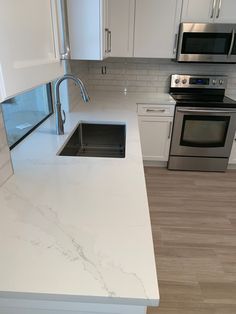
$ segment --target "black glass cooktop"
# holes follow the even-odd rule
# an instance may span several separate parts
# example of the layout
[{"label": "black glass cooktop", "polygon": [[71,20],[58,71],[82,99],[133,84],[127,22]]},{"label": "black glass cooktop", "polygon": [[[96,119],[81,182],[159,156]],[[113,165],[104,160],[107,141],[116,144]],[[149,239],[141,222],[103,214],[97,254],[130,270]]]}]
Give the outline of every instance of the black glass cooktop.
[{"label": "black glass cooktop", "polygon": [[224,107],[232,108],[236,108],[236,101],[233,100],[226,96],[222,95],[203,95],[199,93],[200,94],[178,94],[170,93],[172,97],[176,100],[177,104],[177,105],[181,106],[183,105],[205,107],[221,107],[226,108]]}]

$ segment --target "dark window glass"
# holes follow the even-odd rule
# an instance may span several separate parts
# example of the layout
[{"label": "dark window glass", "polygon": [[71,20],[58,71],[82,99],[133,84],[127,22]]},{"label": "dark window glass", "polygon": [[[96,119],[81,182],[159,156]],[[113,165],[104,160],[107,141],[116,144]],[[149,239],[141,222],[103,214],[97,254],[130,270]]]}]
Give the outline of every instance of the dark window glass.
[{"label": "dark window glass", "polygon": [[48,85],[43,85],[25,93],[19,95],[6,101],[2,104],[2,108],[5,125],[7,134],[8,143],[11,149],[15,146],[24,138],[30,133],[40,124],[44,121],[51,115],[53,111],[51,93],[51,89],[50,84],[46,84]]},{"label": "dark window glass", "polygon": [[230,119],[230,117],[208,116],[197,116],[185,115],[184,117],[180,144],[184,146],[199,147],[224,147],[228,128]]},{"label": "dark window glass", "polygon": [[228,54],[228,53],[230,46],[231,38],[231,34],[227,33],[219,33],[221,34],[213,33],[184,33],[183,36],[182,53],[185,54]]}]

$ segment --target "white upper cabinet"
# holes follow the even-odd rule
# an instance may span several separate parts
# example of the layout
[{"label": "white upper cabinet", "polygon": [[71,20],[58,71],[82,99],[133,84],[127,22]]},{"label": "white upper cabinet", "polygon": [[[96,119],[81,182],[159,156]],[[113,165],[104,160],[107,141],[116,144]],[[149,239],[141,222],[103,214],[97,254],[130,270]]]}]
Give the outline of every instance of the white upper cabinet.
[{"label": "white upper cabinet", "polygon": [[236,23],[236,0],[183,0],[182,18],[181,19],[182,22],[187,22],[220,23]]},{"label": "white upper cabinet", "polygon": [[205,23],[214,21],[216,5],[216,0],[183,0],[182,18],[181,19],[182,22],[201,22]]},{"label": "white upper cabinet", "polygon": [[71,59],[90,60],[102,60],[110,55],[111,47],[111,33],[109,29],[108,20],[108,0],[67,0],[68,16],[69,32],[71,55]]},{"label": "white upper cabinet", "polygon": [[63,68],[60,61],[57,14],[55,0],[39,0],[35,1],[29,0],[0,0],[0,33],[0,40],[1,44],[0,55],[0,102],[1,102],[22,92],[53,80],[63,75]]},{"label": "white upper cabinet", "polygon": [[108,11],[109,11],[108,15],[109,23],[108,21],[109,28],[111,32],[111,57],[131,57],[133,54],[133,45],[134,23],[134,16],[135,0],[109,0],[108,7]]},{"label": "white upper cabinet", "polygon": [[69,31],[71,54],[72,59],[89,60],[101,60],[109,56],[118,57],[131,57],[133,53],[134,12],[135,0],[67,0],[68,10]]},{"label": "white upper cabinet", "polygon": [[171,58],[175,57],[177,36],[181,12],[182,0],[142,0],[136,0],[135,19],[134,57],[161,58]]},{"label": "white upper cabinet", "polygon": [[218,4],[217,9],[215,20],[216,23],[236,23],[236,0],[218,0]]}]

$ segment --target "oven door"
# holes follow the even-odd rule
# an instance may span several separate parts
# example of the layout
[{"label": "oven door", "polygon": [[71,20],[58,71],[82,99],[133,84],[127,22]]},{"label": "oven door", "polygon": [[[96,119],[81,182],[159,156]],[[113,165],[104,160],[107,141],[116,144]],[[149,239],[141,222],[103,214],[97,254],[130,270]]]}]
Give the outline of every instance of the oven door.
[{"label": "oven door", "polygon": [[231,150],[236,128],[236,109],[229,108],[225,109],[219,109],[192,107],[181,107],[177,106],[176,108],[170,155],[175,156],[185,156],[208,157],[229,157]]},{"label": "oven door", "polygon": [[215,24],[193,23],[182,23],[180,26],[179,41],[177,57],[177,61],[182,62],[211,62],[232,63],[236,62],[236,35],[235,37],[236,25],[234,24]]}]

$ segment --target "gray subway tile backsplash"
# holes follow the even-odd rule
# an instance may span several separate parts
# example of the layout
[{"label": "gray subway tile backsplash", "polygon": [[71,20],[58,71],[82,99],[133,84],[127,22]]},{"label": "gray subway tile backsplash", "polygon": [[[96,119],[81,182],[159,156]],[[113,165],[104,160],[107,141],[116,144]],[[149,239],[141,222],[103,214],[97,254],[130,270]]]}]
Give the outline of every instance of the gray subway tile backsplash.
[{"label": "gray subway tile backsplash", "polygon": [[[201,74],[224,75],[228,75],[228,86],[227,93],[236,94],[236,64],[189,64],[177,63],[168,59],[155,59],[133,58],[109,58],[103,61],[73,61],[71,65],[72,71],[84,77],[89,90],[97,90],[122,91],[126,90],[132,92],[168,92],[170,75],[175,73],[188,74]],[[102,67],[106,67],[106,74],[102,74]]]}]

